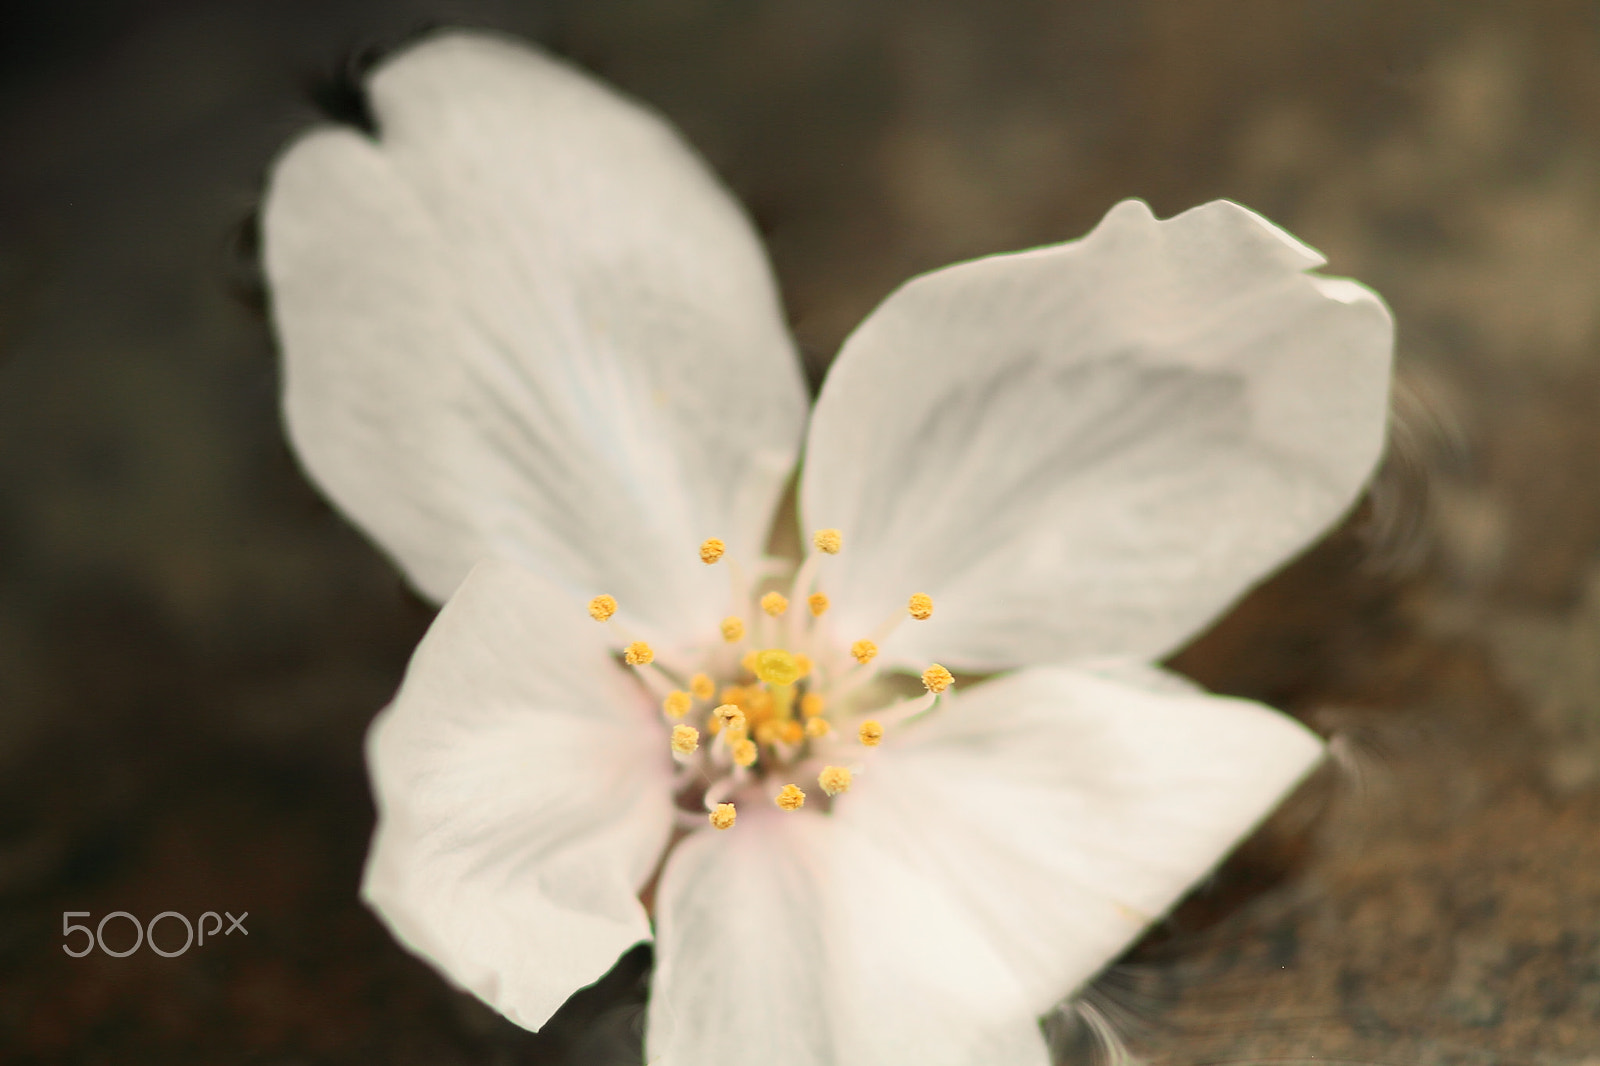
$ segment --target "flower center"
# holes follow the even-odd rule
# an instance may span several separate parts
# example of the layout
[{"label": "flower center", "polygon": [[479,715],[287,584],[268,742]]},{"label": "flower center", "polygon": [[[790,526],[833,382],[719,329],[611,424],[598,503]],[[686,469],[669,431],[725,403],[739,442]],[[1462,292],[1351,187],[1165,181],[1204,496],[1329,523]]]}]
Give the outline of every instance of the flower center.
[{"label": "flower center", "polygon": [[[872,751],[890,730],[928,711],[954,681],[948,669],[933,663],[921,675],[923,695],[902,699],[886,696],[885,671],[874,664],[880,643],[905,619],[930,619],[935,604],[924,592],[910,595],[904,612],[896,612],[870,634],[837,634],[829,623],[830,596],[818,588],[826,558],[843,550],[841,531],[827,528],[812,535],[811,550],[790,577],[787,593],[771,587],[781,572],[771,568],[756,574],[753,586],[736,560],[728,560],[733,612],[722,620],[718,633],[674,662],[662,662],[647,643],[633,638],[614,618],[620,605],[604,593],[589,602],[590,617],[612,627],[619,653],[656,698],[671,729],[668,755],[677,763],[675,786],[683,827],[733,828],[740,805],[769,801],[782,811],[830,810],[833,799],[849,790],[855,777],[869,770]],[[728,555],[725,542],[712,537],[699,546],[700,561],[715,566]]]}]

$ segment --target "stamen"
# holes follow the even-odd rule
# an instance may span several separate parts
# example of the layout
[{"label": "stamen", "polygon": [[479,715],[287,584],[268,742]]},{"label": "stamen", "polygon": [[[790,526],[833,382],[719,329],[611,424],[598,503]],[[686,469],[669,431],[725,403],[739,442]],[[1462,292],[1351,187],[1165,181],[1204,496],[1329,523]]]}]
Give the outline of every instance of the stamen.
[{"label": "stamen", "polygon": [[722,620],[720,627],[723,638],[727,643],[736,643],[744,638],[745,630],[745,622],[737,616],[728,616]]},{"label": "stamen", "polygon": [[820,739],[829,735],[832,731],[831,724],[823,717],[811,717],[805,722],[804,731],[806,736],[813,739]]},{"label": "stamen", "polygon": [[788,598],[775,591],[771,591],[762,596],[759,602],[763,611],[770,616],[779,617],[785,613],[789,603]]},{"label": "stamen", "polygon": [[794,784],[785,784],[775,798],[775,803],[780,809],[791,812],[798,810],[805,804],[806,794]]},{"label": "stamen", "polygon": [[929,595],[922,593],[912,594],[908,602],[908,612],[913,619],[920,620],[927,620],[933,612],[933,601]]},{"label": "stamen", "polygon": [[744,654],[741,658],[740,663],[741,667],[747,672],[755,675],[759,652],[755,648]]},{"label": "stamen", "polygon": [[690,678],[689,688],[694,698],[703,701],[710,700],[715,693],[715,684],[711,677],[704,673],[697,673]]},{"label": "stamen", "polygon": [[673,727],[670,740],[672,751],[682,755],[692,754],[698,747],[699,739],[699,731],[692,726],[680,724]]},{"label": "stamen", "polygon": [[825,708],[826,701],[822,694],[815,692],[809,692],[800,699],[800,707],[802,715],[807,718],[813,718],[821,714]]},{"label": "stamen", "polygon": [[950,671],[941,665],[934,663],[922,673],[922,681],[925,687],[930,693],[939,694],[947,690],[953,682],[954,678]]},{"label": "stamen", "polygon": [[699,555],[702,562],[708,565],[714,564],[722,558],[727,550],[725,542],[717,538],[709,538],[700,544]]},{"label": "stamen", "polygon": [[742,738],[731,744],[731,752],[734,762],[741,767],[748,768],[756,762],[758,757],[758,745],[747,738]]},{"label": "stamen", "polygon": [[818,778],[818,784],[828,796],[832,797],[849,790],[852,782],[852,773],[846,768],[841,766],[829,765],[820,772]]},{"label": "stamen", "polygon": [[876,720],[870,719],[862,722],[858,730],[858,738],[861,744],[868,747],[875,747],[880,744],[884,734],[884,729],[881,723]]},{"label": "stamen", "polygon": [[873,660],[878,655],[878,646],[871,640],[863,639],[855,641],[851,646],[850,652],[857,662],[864,665]]},{"label": "stamen", "polygon": [[756,741],[761,744],[772,746],[779,738],[779,731],[780,723],[771,719],[767,719],[757,722],[754,732]]},{"label": "stamen", "polygon": [[735,824],[737,814],[735,804],[725,802],[718,804],[708,815],[711,825],[718,830],[727,830]]},{"label": "stamen", "polygon": [[772,685],[791,685],[805,674],[796,656],[780,648],[769,648],[756,654],[752,672],[762,681]]},{"label": "stamen", "polygon": [[778,738],[785,744],[793,746],[797,745],[804,739],[805,731],[800,722],[790,719],[781,722],[778,732]]},{"label": "stamen", "polygon": [[606,622],[614,615],[618,607],[617,601],[612,595],[602,594],[596,596],[589,601],[588,611],[592,619],[601,622]]},{"label": "stamen", "polygon": [[689,693],[679,690],[675,690],[667,694],[662,704],[663,712],[671,718],[681,718],[691,708],[693,700]]},{"label": "stamen", "polygon": [[796,653],[793,658],[799,671],[798,678],[804,678],[810,675],[814,668],[814,664],[810,657],[802,653]]},{"label": "stamen", "polygon": [[624,651],[624,661],[631,666],[648,665],[654,661],[654,652],[648,644],[642,641],[636,641],[628,644]]},{"label": "stamen", "polygon": [[824,553],[832,555],[840,552],[842,545],[842,536],[841,531],[835,528],[827,528],[816,531],[813,535],[812,541],[815,548]]},{"label": "stamen", "polygon": [[820,616],[827,611],[830,605],[830,601],[827,595],[821,592],[812,593],[808,598],[808,603],[810,611],[813,616]]},{"label": "stamen", "polygon": [[720,724],[719,728],[743,731],[747,726],[747,718],[742,709],[732,704],[723,704],[715,709],[714,716]]}]

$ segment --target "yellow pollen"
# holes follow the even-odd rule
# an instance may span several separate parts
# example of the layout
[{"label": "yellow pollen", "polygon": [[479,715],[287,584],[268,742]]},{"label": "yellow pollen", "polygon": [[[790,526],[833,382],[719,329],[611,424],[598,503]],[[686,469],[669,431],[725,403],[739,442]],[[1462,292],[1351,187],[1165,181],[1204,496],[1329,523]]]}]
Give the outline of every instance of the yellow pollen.
[{"label": "yellow pollen", "polygon": [[810,611],[813,616],[819,616],[826,612],[830,605],[830,601],[826,594],[819,592],[811,594],[808,598],[808,603]]},{"label": "yellow pollen", "polygon": [[769,718],[758,722],[755,728],[755,738],[757,742],[770,746],[779,739],[780,723]]},{"label": "yellow pollen", "polygon": [[754,721],[763,721],[773,716],[775,712],[774,702],[771,696],[765,689],[759,688],[747,689],[747,700],[744,705]]},{"label": "yellow pollen", "polygon": [[832,555],[840,552],[842,545],[842,536],[841,531],[835,528],[817,530],[813,535],[812,541],[815,548],[824,553]]},{"label": "yellow pollen", "polygon": [[673,718],[681,718],[692,706],[692,698],[689,693],[680,690],[676,690],[669,693],[665,698],[662,705],[664,713]]},{"label": "yellow pollen", "polygon": [[864,665],[871,661],[878,655],[878,648],[874,641],[863,639],[855,642],[851,645],[850,652],[857,662]]},{"label": "yellow pollen", "polygon": [[680,724],[673,727],[671,734],[671,746],[673,751],[685,755],[693,753],[698,748],[699,738],[699,731],[692,726]]},{"label": "yellow pollen", "polygon": [[775,617],[783,615],[788,607],[788,599],[780,593],[773,591],[762,596],[759,602],[762,610],[770,616]]},{"label": "yellow pollen", "polygon": [[794,655],[794,660],[799,670],[799,677],[802,678],[809,676],[814,668],[814,664],[810,657],[802,653],[798,653]]},{"label": "yellow pollen", "polygon": [[697,673],[691,677],[689,684],[691,693],[695,699],[704,700],[710,700],[715,693],[715,685],[713,681],[707,674]]},{"label": "yellow pollen", "polygon": [[743,705],[749,694],[745,687],[736,685],[728,685],[723,688],[720,697],[720,702]]},{"label": "yellow pollen", "polygon": [[748,673],[755,674],[758,652],[755,648],[743,654],[740,661],[741,667]]},{"label": "yellow pollen", "polygon": [[805,674],[796,656],[781,648],[771,648],[759,652],[755,657],[752,671],[761,681],[775,685],[791,685]]},{"label": "yellow pollen", "polygon": [[756,762],[758,755],[758,748],[756,744],[747,738],[742,738],[733,743],[731,750],[734,762],[739,766],[748,768]]},{"label": "yellow pollen", "polygon": [[805,733],[804,728],[798,721],[790,719],[782,722],[779,728],[779,737],[786,745],[798,745],[804,738]]},{"label": "yellow pollen", "polygon": [[727,643],[736,643],[744,638],[745,625],[743,620],[736,616],[728,616],[722,620],[720,627],[723,638]]},{"label": "yellow pollen", "polygon": [[606,594],[596,596],[589,601],[588,611],[592,619],[601,622],[608,621],[616,612],[618,604],[613,596]]},{"label": "yellow pollen", "polygon": [[775,798],[775,803],[780,809],[791,812],[800,809],[804,805],[806,797],[804,792],[794,784],[786,784]]},{"label": "yellow pollen", "polygon": [[950,671],[941,665],[933,664],[922,673],[922,682],[928,691],[937,694],[942,693],[950,687],[954,679]]},{"label": "yellow pollen", "polygon": [[823,717],[812,717],[806,721],[804,729],[806,735],[813,739],[819,739],[828,736],[832,731],[831,724]]},{"label": "yellow pollen", "polygon": [[726,551],[726,543],[719,538],[710,538],[702,542],[699,549],[699,555],[702,562],[708,565],[718,562],[724,555]]},{"label": "yellow pollen", "polygon": [[719,830],[727,830],[735,824],[737,814],[735,804],[723,802],[717,805],[709,814],[709,820],[712,826]]},{"label": "yellow pollen", "polygon": [[852,782],[852,774],[846,767],[830,765],[825,767],[818,776],[818,783],[825,793],[831,797],[849,790]]},{"label": "yellow pollen", "polygon": [[746,727],[747,721],[745,714],[738,706],[731,704],[723,704],[715,709],[714,714],[721,727],[742,730]]},{"label": "yellow pollen", "polygon": [[624,661],[631,666],[648,665],[654,661],[654,652],[647,643],[640,641],[629,643],[624,651]]},{"label": "yellow pollen", "polygon": [[858,732],[858,737],[862,745],[870,747],[877,747],[884,736],[884,729],[880,722],[870,719],[861,723]]},{"label": "yellow pollen", "polygon": [[918,593],[911,596],[908,602],[908,610],[911,617],[917,620],[925,620],[932,616],[933,610],[933,601],[929,595],[922,593]]},{"label": "yellow pollen", "polygon": [[809,692],[800,699],[800,709],[804,717],[811,718],[821,714],[825,708],[826,700],[819,692]]}]

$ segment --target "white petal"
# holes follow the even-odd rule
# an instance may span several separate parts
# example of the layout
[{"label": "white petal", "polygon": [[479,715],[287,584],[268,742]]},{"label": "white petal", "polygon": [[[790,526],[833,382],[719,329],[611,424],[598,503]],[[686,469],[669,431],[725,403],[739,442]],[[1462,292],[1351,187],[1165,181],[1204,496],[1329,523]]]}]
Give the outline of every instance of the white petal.
[{"label": "white petal", "polygon": [[928,878],[853,826],[805,811],[790,815],[767,808],[741,811],[736,825],[724,833],[702,832],[684,841],[670,858],[657,899],[657,960],[649,1012],[647,1061],[669,1066],[1048,1066],[1036,1011],[964,905],[941,880]]},{"label": "white petal", "polygon": [[1288,717],[1249,701],[1215,697],[1145,677],[1134,687],[1066,668],[1038,668],[995,679],[946,700],[925,720],[888,735],[877,758],[835,806],[833,820],[857,831],[921,876],[941,883],[1000,957],[1035,1014],[1083,986],[1222,859],[1322,757],[1322,742]]},{"label": "white petal", "polygon": [[628,947],[650,937],[648,920],[637,896],[667,843],[672,813],[668,741],[650,700],[609,656],[597,625],[550,583],[507,563],[487,563],[476,568],[443,610],[415,654],[396,700],[373,724],[367,751],[380,816],[361,891],[397,937],[459,984],[525,1027],[539,1028],[572,992],[602,976]]},{"label": "white petal", "polygon": [[720,536],[739,555],[759,553],[778,492],[793,463],[805,412],[804,388],[767,265],[746,219],[697,159],[660,120],[558,61],[491,34],[452,33],[432,38],[380,66],[369,83],[377,140],[349,130],[320,129],[299,140],[274,167],[265,206],[265,259],[285,361],[286,414],[292,440],[315,481],[397,560],[423,594],[443,600],[480,557],[505,557],[542,570],[586,597],[605,590],[645,626],[680,627],[685,609],[707,624],[722,610],[727,578],[702,566],[694,552],[701,539]]},{"label": "white petal", "polygon": [[882,648],[887,660],[981,670],[1103,656],[1158,658],[1174,649],[1330,524],[1350,505],[1380,454],[1385,423],[1393,325],[1380,299],[1357,284],[1305,274],[1322,259],[1269,223],[1233,203],[1215,202],[1159,223],[1139,201],[1127,201],[1082,241],[962,264],[914,280],[893,295],[849,338],[821,393],[808,440],[801,502],[808,527],[839,527],[847,548],[822,569],[841,633],[867,635],[917,591],[933,595],[934,618],[902,625]]}]

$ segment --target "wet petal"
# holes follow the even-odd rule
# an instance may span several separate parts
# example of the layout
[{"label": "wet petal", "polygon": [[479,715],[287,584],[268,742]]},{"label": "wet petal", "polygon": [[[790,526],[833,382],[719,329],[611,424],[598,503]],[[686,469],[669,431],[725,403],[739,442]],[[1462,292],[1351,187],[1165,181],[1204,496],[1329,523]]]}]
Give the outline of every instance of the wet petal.
[{"label": "wet petal", "polygon": [[868,634],[914,592],[930,593],[937,607],[930,621],[903,625],[882,647],[886,660],[984,670],[1104,656],[1161,657],[1192,636],[1268,573],[1327,529],[1351,504],[1380,454],[1386,416],[1392,325],[1382,301],[1355,283],[1307,274],[1322,258],[1258,216],[1232,203],[1215,202],[1158,223],[1142,203],[1128,200],[1082,241],[962,264],[916,279],[890,297],[846,343],[819,399],[809,435],[801,501],[807,526],[843,529],[847,549],[823,570],[839,632]]}]

